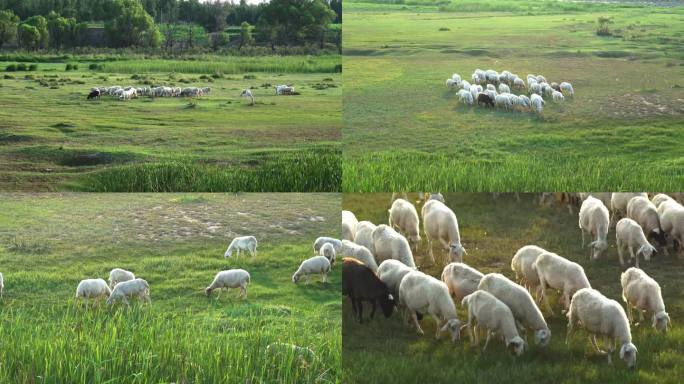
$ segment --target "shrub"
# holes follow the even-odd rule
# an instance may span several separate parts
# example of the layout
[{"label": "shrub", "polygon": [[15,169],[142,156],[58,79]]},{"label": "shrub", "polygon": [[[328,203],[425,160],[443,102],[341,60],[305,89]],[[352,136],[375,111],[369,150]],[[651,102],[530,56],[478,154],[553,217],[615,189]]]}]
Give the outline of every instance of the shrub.
[{"label": "shrub", "polygon": [[16,64],[11,64],[6,67],[6,72],[14,72],[18,69],[17,68]]},{"label": "shrub", "polygon": [[26,71],[27,69],[27,65],[24,63],[19,63],[17,66],[17,71]]},{"label": "shrub", "polygon": [[28,69],[30,71],[36,71],[38,69],[38,65],[36,64],[31,64]]}]

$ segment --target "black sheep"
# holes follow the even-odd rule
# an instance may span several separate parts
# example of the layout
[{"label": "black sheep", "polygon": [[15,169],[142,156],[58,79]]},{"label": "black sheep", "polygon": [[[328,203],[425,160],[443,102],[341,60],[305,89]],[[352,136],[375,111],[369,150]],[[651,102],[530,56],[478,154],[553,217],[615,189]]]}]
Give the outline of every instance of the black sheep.
[{"label": "black sheep", "polygon": [[395,306],[395,302],[390,293],[389,289],[385,283],[383,283],[373,271],[358,260],[351,258],[344,258],[343,262],[342,275],[343,295],[347,295],[351,300],[355,316],[356,316],[361,324],[363,320],[362,310],[364,301],[369,301],[372,305],[371,319],[373,319],[377,304],[379,304],[385,317],[390,317]]},{"label": "black sheep", "polygon": [[99,99],[101,95],[101,93],[99,89],[95,89],[91,91],[87,97],[87,100],[95,99]]},{"label": "black sheep", "polygon": [[477,100],[477,105],[484,104],[487,106],[495,107],[494,101],[488,94],[482,93],[478,93]]}]

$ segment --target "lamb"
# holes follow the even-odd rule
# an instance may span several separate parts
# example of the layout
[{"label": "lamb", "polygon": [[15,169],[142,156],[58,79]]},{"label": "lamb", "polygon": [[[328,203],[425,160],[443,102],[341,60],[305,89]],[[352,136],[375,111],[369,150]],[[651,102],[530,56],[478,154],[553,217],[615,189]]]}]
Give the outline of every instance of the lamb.
[{"label": "lamb", "polygon": [[539,276],[541,297],[544,301],[547,309],[553,316],[554,313],[549,303],[546,291],[547,286],[562,292],[560,302],[564,308],[568,308],[572,295],[579,290],[583,288],[592,288],[585,274],[583,267],[556,254],[550,252],[546,252],[539,255],[536,260],[532,265],[533,270]]},{"label": "lamb", "polygon": [[363,323],[363,302],[368,300],[372,305],[371,320],[374,316],[377,305],[380,305],[382,311],[386,318],[390,317],[396,304],[394,299],[389,289],[371,269],[359,261],[352,258],[343,258],[342,279],[342,293],[350,298],[355,316],[358,318],[359,323]]},{"label": "lamb", "polygon": [[342,241],[338,239],[330,237],[318,237],[314,242],[313,246],[314,254],[319,254],[320,249],[323,245],[327,243],[331,243],[335,250],[336,254],[339,254],[342,247]]},{"label": "lamb", "polygon": [[257,239],[253,236],[241,236],[233,239],[229,246],[224,254],[224,258],[232,257],[233,251],[237,251],[237,257],[241,256],[240,255],[240,251],[248,251],[252,257],[256,257],[257,253]]},{"label": "lamb", "polygon": [[109,287],[112,288],[118,283],[121,282],[135,279],[135,275],[131,272],[123,269],[115,268],[110,271],[109,278]]},{"label": "lamb", "polygon": [[250,282],[250,275],[246,270],[240,269],[231,269],[218,272],[210,285],[205,290],[206,297],[210,297],[214,290],[219,289],[219,297],[224,288],[241,288],[238,297],[242,297],[247,298],[247,287]]},{"label": "lamb", "polygon": [[617,192],[611,194],[610,207],[614,217],[623,217],[626,213],[627,205],[630,199],[634,197],[640,196],[647,197],[647,193],[621,193]]},{"label": "lamb", "polygon": [[[100,298],[104,297],[108,298],[112,293],[112,291],[104,280],[100,278],[96,279],[87,279],[80,281],[77,287],[76,292],[75,298],[76,300],[80,299],[84,300],[86,307],[88,304],[88,299],[92,298],[96,299],[95,300],[94,306]],[[0,280],[0,286],[2,286],[2,282]]]},{"label": "lamb", "polygon": [[358,221],[353,212],[346,210],[342,210],[342,239],[345,240],[354,241],[354,237],[356,232],[356,228]]},{"label": "lamb", "polygon": [[647,237],[656,241],[661,245],[665,245],[664,231],[661,228],[660,221],[657,209],[654,204],[646,197],[638,196],[633,198],[628,202],[627,209],[627,217],[628,217],[636,221],[642,228]]},{"label": "lamb", "polygon": [[561,92],[554,90],[553,91],[551,94],[553,101],[557,103],[565,101],[564,100],[564,96]]},{"label": "lamb", "polygon": [[377,272],[378,267],[374,257],[372,253],[365,247],[359,245],[347,240],[343,240],[340,249],[337,253],[344,257],[345,256],[352,257],[362,262],[369,268],[374,272]]},{"label": "lamb", "polygon": [[107,302],[108,306],[112,304],[117,300],[121,300],[128,306],[130,306],[128,298],[136,296],[140,299],[149,303],[151,300],[149,296],[150,290],[149,284],[145,280],[138,278],[136,279],[118,283],[112,291]]},{"label": "lamb", "polygon": [[331,265],[328,259],[324,256],[315,256],[303,261],[300,265],[298,269],[294,274],[292,278],[292,282],[296,284],[300,281],[302,277],[306,278],[307,284],[309,281],[310,275],[315,274],[321,274],[323,283],[327,283],[327,275],[330,271]]},{"label": "lamb", "polygon": [[399,261],[411,268],[415,268],[416,267],[410,245],[406,238],[387,225],[380,225],[373,231],[372,235],[376,259],[382,261],[388,259],[394,259]]},{"label": "lamb", "polygon": [[[479,105],[483,104],[486,106],[492,107],[493,108],[495,106],[494,101],[495,100],[486,93],[479,93],[477,96],[477,104]],[[494,98],[496,97],[496,93],[494,93]]]},{"label": "lamb", "polygon": [[495,96],[495,104],[497,108],[503,108],[506,110],[508,110],[512,108],[512,103],[509,97],[505,94],[500,94]]},{"label": "lamb", "polygon": [[500,334],[503,338],[505,344],[508,349],[517,356],[521,355],[524,351],[525,347],[525,342],[519,335],[516,327],[515,320],[511,311],[505,304],[490,293],[482,290],[478,290],[462,299],[462,305],[468,307],[468,320],[466,324],[469,328],[471,341],[479,345],[479,334],[475,328],[484,326],[487,330],[487,336],[483,351],[485,350],[493,334]]},{"label": "lamb", "polygon": [[560,90],[565,94],[566,94],[571,97],[575,96],[574,95],[574,90],[572,86],[569,82],[561,82],[559,86]]},{"label": "lamb", "polygon": [[670,318],[665,308],[659,284],[642,270],[637,268],[631,267],[621,274],[622,295],[627,309],[627,314],[630,324],[633,322],[632,307],[638,310],[640,317],[640,321],[644,320],[643,312],[647,311],[653,313],[652,320],[652,327],[666,334],[670,322]]},{"label": "lamb", "polygon": [[656,250],[647,240],[641,227],[636,221],[628,218],[623,218],[616,224],[616,233],[617,247],[620,263],[620,264],[624,266],[623,252],[626,247],[629,251],[632,259],[636,258],[636,267],[639,268],[639,256],[641,253],[646,261],[650,261],[651,256]]},{"label": "lamb", "polygon": [[541,114],[543,111],[544,106],[545,102],[541,96],[539,94],[535,93],[531,93],[530,99],[530,103],[532,108],[537,114]]},{"label": "lamb", "polygon": [[498,87],[499,94],[500,93],[510,93],[510,89],[509,86],[503,83],[500,83]]},{"label": "lamb", "polygon": [[441,279],[446,285],[450,294],[454,296],[457,302],[460,303],[464,297],[476,291],[481,279],[484,275],[475,269],[463,263],[450,263],[442,270]]},{"label": "lamb", "polygon": [[[624,310],[617,301],[609,299],[596,290],[589,288],[584,288],[579,290],[573,295],[567,315],[568,319],[568,329],[566,339],[567,344],[574,330],[575,325],[579,324],[591,334],[591,341],[598,353],[607,355],[609,364],[612,363],[611,355],[615,348],[616,340],[620,345],[620,358],[626,362],[629,368],[633,368],[636,363],[637,348],[632,342],[630,327]],[[609,348],[607,352],[599,349],[596,341],[596,335],[604,335],[604,345]]]},{"label": "lamb", "polygon": [[526,326],[535,332],[535,345],[545,346],[549,343],[551,334],[550,330],[540,311],[529,292],[524,288],[510,280],[501,274],[495,273],[491,273],[482,277],[477,289],[485,291],[490,293],[502,302],[508,306],[520,330],[524,331]]},{"label": "lamb", "polygon": [[377,274],[381,281],[387,285],[393,297],[398,298],[399,296],[399,287],[404,276],[415,269],[407,266],[403,263],[397,260],[391,259],[387,259],[381,263],[378,269]]},{"label": "lamb", "polygon": [[430,315],[436,323],[436,329],[435,338],[439,340],[441,332],[450,331],[452,342],[458,341],[460,337],[461,320],[458,320],[455,306],[449,294],[447,286],[441,281],[431,276],[418,271],[412,271],[405,275],[400,284],[399,289],[399,297],[401,304],[405,311],[405,321],[410,316],[413,320],[415,326],[418,333],[423,335],[424,333],[418,321],[417,313]]},{"label": "lamb", "polygon": [[254,105],[255,104],[255,100],[252,93],[251,89],[244,89],[240,95],[242,97],[246,97],[250,98],[251,102],[250,105]]},{"label": "lamb", "polygon": [[459,102],[469,105],[472,105],[474,101],[472,94],[467,90],[466,89],[462,89],[458,91]]},{"label": "lamb", "polygon": [[331,266],[335,264],[336,258],[336,254],[334,246],[330,243],[325,243],[320,249],[320,256],[322,256],[326,258],[329,262]]},{"label": "lamb", "polygon": [[375,251],[373,239],[372,235],[373,231],[378,227],[369,221],[362,221],[357,224],[355,238],[354,242],[359,245],[363,246],[369,249],[372,254],[375,255]]},{"label": "lamb", "polygon": [[416,250],[418,244],[421,240],[419,233],[419,218],[415,206],[408,201],[403,199],[398,199],[393,202],[391,207],[388,211],[389,215],[389,223],[390,227],[398,229],[399,232],[406,237]]},{"label": "lamb", "polygon": [[[511,261],[511,269],[515,272],[518,282],[529,289],[538,288],[540,287],[539,277],[533,267],[533,265],[540,254],[548,252],[544,249],[535,245],[527,245],[520,248],[514,255]],[[539,292],[537,292],[536,297],[539,298]]]},{"label": "lamb", "polygon": [[582,233],[582,247],[585,247],[585,234],[590,234],[594,239],[589,245],[591,252],[590,257],[596,259],[608,248],[607,235],[610,223],[609,214],[608,210],[605,206],[602,201],[592,196],[590,196],[582,202],[579,214],[579,227]]},{"label": "lamb", "polygon": [[448,258],[452,261],[462,262],[466,252],[461,242],[457,218],[453,211],[440,201],[434,200],[430,200],[423,205],[421,214],[423,221],[424,229],[428,243],[429,254],[433,262],[435,261],[432,248],[432,240],[439,240],[443,247],[447,252]]}]

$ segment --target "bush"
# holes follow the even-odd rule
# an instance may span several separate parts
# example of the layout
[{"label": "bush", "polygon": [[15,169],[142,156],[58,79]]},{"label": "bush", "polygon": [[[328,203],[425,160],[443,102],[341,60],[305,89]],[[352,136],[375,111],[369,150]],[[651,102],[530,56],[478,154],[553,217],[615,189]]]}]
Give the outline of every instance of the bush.
[{"label": "bush", "polygon": [[76,64],[68,63],[65,68],[66,71],[74,71],[78,70],[79,67],[78,64]]},{"label": "bush", "polygon": [[19,63],[17,66],[17,71],[26,71],[27,69],[27,65],[24,63]]},{"label": "bush", "polygon": [[104,68],[104,64],[90,63],[88,69],[92,71],[103,70]]},{"label": "bush", "polygon": [[30,71],[36,71],[38,69],[38,65],[36,64],[31,64],[28,69]]},{"label": "bush", "polygon": [[17,68],[16,64],[11,64],[7,66],[5,70],[7,71],[5,72],[14,72],[18,69]]}]

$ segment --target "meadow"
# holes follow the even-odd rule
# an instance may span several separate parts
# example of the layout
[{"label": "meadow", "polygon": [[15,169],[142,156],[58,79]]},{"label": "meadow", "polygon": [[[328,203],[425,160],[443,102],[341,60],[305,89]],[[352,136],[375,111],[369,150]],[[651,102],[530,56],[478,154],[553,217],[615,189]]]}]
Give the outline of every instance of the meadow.
[{"label": "meadow", "polygon": [[[684,330],[680,324],[684,314],[684,289],[680,283],[684,267],[684,261],[671,257],[656,255],[651,261],[641,264],[642,268],[660,283],[667,310],[672,320],[672,328],[665,336],[646,325],[632,327],[633,342],[638,347],[637,368],[630,371],[615,354],[612,365],[608,365],[605,357],[596,354],[584,331],[577,332],[566,347],[565,342],[567,320],[558,310],[557,293],[551,293],[551,305],[557,311],[555,316],[544,314],[552,332],[551,343],[545,348],[536,347],[530,338],[530,347],[518,358],[512,357],[498,339],[492,339],[485,353],[471,345],[466,332],[462,332],[460,342],[453,345],[445,333],[439,341],[434,340],[434,321],[427,316],[420,322],[426,336],[419,336],[414,329],[405,325],[401,314],[395,313],[387,320],[379,313],[373,320],[360,324],[354,319],[350,302],[345,299],[343,303],[343,382],[348,383],[364,383],[407,382],[457,382],[498,383],[502,382],[541,383],[680,383],[684,373]],[[572,216],[565,206],[555,205],[539,206],[537,196],[522,193],[518,202],[513,194],[454,193],[445,195],[447,205],[453,209],[458,218],[462,242],[467,252],[463,261],[484,273],[499,272],[514,280],[509,262],[516,251],[524,245],[535,244],[581,264],[593,288],[622,303],[619,275],[624,269],[619,264],[613,228],[608,235],[610,249],[598,260],[590,263],[587,249],[581,249],[581,233],[578,227],[577,208]],[[344,193],[343,209],[351,210],[359,220],[369,220],[376,224],[387,223],[391,195],[378,193],[358,194]],[[435,264],[427,254],[427,243],[424,238],[414,256],[421,271],[439,277],[446,262],[446,254],[435,246]],[[466,320],[467,312],[458,304],[459,319]],[[408,194],[415,204],[416,194]]]},{"label": "meadow", "polygon": [[[343,135],[343,191],[348,192],[378,192],[392,190],[509,191],[679,189],[684,182],[682,147],[684,140],[681,129],[684,119],[684,7],[664,7],[632,3],[529,1],[420,1],[392,4],[379,0],[375,2],[345,1]],[[520,112],[509,112],[459,105],[455,93],[446,90],[445,79],[456,73],[469,80],[475,68],[513,71],[524,79],[528,73],[544,75],[550,81],[570,81],[575,88],[575,97],[561,104],[548,103],[541,116]],[[609,17],[610,36],[597,36],[598,17]]]},{"label": "meadow", "polygon": [[[301,261],[313,255],[311,245],[315,237],[339,233],[339,194],[147,194],[7,193],[0,195],[0,271],[4,274],[5,286],[4,299],[0,300],[0,383],[158,383],[163,382],[194,383],[340,383],[341,371],[341,315],[340,292],[341,275],[335,267],[324,285],[317,277],[308,284],[293,285],[291,277]],[[113,267],[127,268],[151,284],[151,306],[132,302],[130,309],[118,303],[111,307],[101,302],[96,308],[75,305],[74,296],[78,282],[85,278],[106,278]],[[203,292],[219,270],[242,267],[252,275],[247,299],[237,299],[237,289],[207,298]],[[233,236],[252,234],[259,240],[258,256],[224,259],[223,254]],[[315,358],[288,352],[264,353],[267,346],[278,341],[312,349]]]},{"label": "meadow", "polygon": [[[106,56],[51,56],[58,61],[42,62],[41,56],[12,54],[3,56],[0,71],[22,59],[38,64],[37,70],[0,73],[0,189],[22,191],[180,192],[269,191],[338,191],[341,183],[340,150],[342,96],[339,57],[230,57],[199,56],[192,60]],[[143,86],[212,87],[211,94],[200,98],[142,98],[126,101],[107,96],[95,101],[85,101],[92,86]],[[273,86],[284,83],[293,84],[300,95],[275,97]],[[246,88],[252,88],[256,100],[254,105],[239,94]],[[77,65],[77,70],[65,71],[68,64]]]}]

